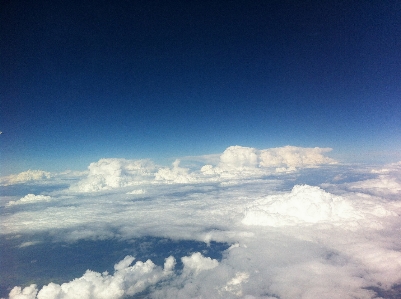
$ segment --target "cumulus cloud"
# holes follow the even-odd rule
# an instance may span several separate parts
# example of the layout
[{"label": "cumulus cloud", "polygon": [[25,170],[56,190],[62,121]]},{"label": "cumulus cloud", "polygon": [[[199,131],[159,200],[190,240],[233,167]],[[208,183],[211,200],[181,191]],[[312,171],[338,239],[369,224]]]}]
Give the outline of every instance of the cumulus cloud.
[{"label": "cumulus cloud", "polygon": [[9,295],[9,298],[16,299],[35,299],[36,297],[37,292],[38,292],[36,284],[31,284],[31,285],[22,289],[21,287],[14,287],[11,291]]},{"label": "cumulus cloud", "polygon": [[38,292],[37,286],[33,284],[28,287],[22,288],[17,286],[12,289],[9,295],[9,299],[59,299],[63,298],[98,299],[118,299],[127,296],[131,296],[141,292],[147,288],[170,276],[175,265],[175,259],[171,256],[165,260],[164,268],[158,267],[150,260],[143,262],[139,261],[130,267],[135,258],[131,256],[127,256],[114,266],[115,271],[113,276],[106,272],[100,273],[89,270],[87,270],[83,276],[66,283],[60,284],[51,283],[45,286]]},{"label": "cumulus cloud", "polygon": [[192,255],[188,257],[184,257],[181,259],[184,266],[184,272],[191,272],[195,274],[195,275],[202,271],[212,269],[218,266],[218,261],[214,259],[212,259],[208,257],[204,257],[198,252],[197,252],[192,254]]},{"label": "cumulus cloud", "polygon": [[197,179],[194,173],[189,173],[189,169],[180,167],[179,164],[180,164],[180,160],[176,159],[173,163],[172,168],[160,168],[155,175],[155,180],[160,182],[173,183],[186,183],[195,182]]},{"label": "cumulus cloud", "polygon": [[260,160],[259,164],[263,167],[271,167],[295,169],[295,168],[312,167],[323,164],[334,164],[337,162],[335,160],[324,156],[323,154],[331,151],[331,148],[321,148],[317,147],[313,148],[304,148],[292,146],[284,146],[286,147],[268,149],[260,151]]},{"label": "cumulus cloud", "polygon": [[384,208],[377,204],[367,204],[363,201],[353,202],[341,196],[337,196],[324,191],[318,187],[303,185],[295,185],[290,193],[279,195],[270,196],[255,201],[247,207],[246,215],[242,221],[245,225],[253,225],[272,226],[276,227],[286,225],[298,225],[314,223],[322,223],[329,222],[333,224],[344,226],[349,225],[354,226],[364,219],[372,220],[372,216],[378,217],[397,216],[397,214]]},{"label": "cumulus cloud", "polygon": [[52,200],[51,196],[41,195],[27,194],[27,195],[20,199],[16,201],[12,201],[8,202],[6,206],[19,205],[24,204],[28,204],[40,202],[44,202]]},{"label": "cumulus cloud", "polygon": [[51,178],[51,174],[48,172],[40,170],[27,170],[29,171],[22,172],[18,174],[8,175],[10,176],[5,176],[0,178],[0,185],[6,186],[16,184],[25,183],[35,181],[45,180]]},{"label": "cumulus cloud", "polygon": [[70,188],[71,191],[86,192],[92,192],[108,190],[128,186],[137,185],[154,177],[155,165],[149,160],[131,160],[111,158],[107,159],[101,159],[97,162],[91,163],[88,168],[89,172],[88,176]]},{"label": "cumulus cloud", "polygon": [[[294,298],[373,299],[393,291],[401,284],[401,241],[399,237],[401,222],[401,202],[398,197],[400,172],[398,163],[375,169],[328,167],[324,183],[318,186],[304,182],[295,169],[308,168],[308,176],[320,177],[323,173],[317,166],[336,162],[323,155],[330,149],[285,147],[265,150],[235,146],[227,149],[216,162],[196,169],[184,167],[177,159],[171,167],[159,167],[146,160],[103,159],[90,165],[88,175],[70,188],[45,198],[32,194],[19,202],[32,203],[23,208],[3,209],[0,233],[5,236],[45,234],[54,241],[64,241],[118,239],[133,240],[139,237],[159,237],[175,240],[174,246],[180,247],[180,241],[193,240],[204,242],[210,246],[216,241],[228,244],[219,258],[191,249],[181,255],[176,252],[158,265],[156,259],[136,261],[130,254],[114,265],[114,274],[100,273],[89,270],[74,280],[60,284],[49,281],[40,289],[29,281],[24,288],[14,286],[9,295],[9,299],[120,298],[145,292],[148,298],[225,298],[290,299]],[[12,250],[30,250],[36,246],[32,238],[23,238]],[[355,172],[360,172],[363,179],[346,182]],[[170,256],[159,252],[152,252],[153,256]],[[278,173],[276,180],[265,175]]]},{"label": "cumulus cloud", "polygon": [[[207,164],[202,166],[197,170],[190,169],[180,166],[180,159],[174,161],[171,167],[165,167],[157,166],[149,160],[102,159],[89,165],[87,177],[70,187],[70,190],[76,192],[93,192],[104,191],[147,183],[151,184],[200,183],[241,178],[258,177],[268,174],[279,172],[294,171],[300,168],[305,168],[316,167],[323,164],[332,164],[337,162],[332,159],[324,156],[323,154],[332,150],[327,148],[304,148],[289,146],[278,148],[259,150],[254,148],[239,146],[230,146],[219,157],[217,165]],[[211,161],[217,159],[208,159]]]},{"label": "cumulus cloud", "polygon": [[290,146],[260,150],[254,148],[238,146],[231,146],[226,149],[220,157],[220,162],[215,168],[211,165],[206,165],[202,167],[201,171],[206,175],[218,174],[223,177],[244,176],[254,176],[263,175],[267,173],[294,171],[300,168],[305,168],[316,167],[323,164],[336,164],[335,160],[324,156],[323,154],[332,150],[329,148],[305,148]]}]

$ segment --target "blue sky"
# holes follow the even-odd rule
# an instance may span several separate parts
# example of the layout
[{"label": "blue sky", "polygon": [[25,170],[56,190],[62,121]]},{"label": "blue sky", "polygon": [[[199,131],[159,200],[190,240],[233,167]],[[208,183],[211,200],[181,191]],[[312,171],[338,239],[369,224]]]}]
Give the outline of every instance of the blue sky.
[{"label": "blue sky", "polygon": [[12,1],[2,6],[1,13],[1,132],[2,175],[30,169],[60,170],[68,168],[83,169],[91,162],[103,157],[150,158],[162,161],[179,156],[219,153],[232,144],[261,148],[291,145],[311,147],[317,146],[334,148],[333,155],[347,161],[398,161],[401,136],[401,54],[401,4],[396,1],[371,2],[291,1],[201,1],[193,4],[182,1],[100,1],[55,1],[50,4],[44,1]]}]

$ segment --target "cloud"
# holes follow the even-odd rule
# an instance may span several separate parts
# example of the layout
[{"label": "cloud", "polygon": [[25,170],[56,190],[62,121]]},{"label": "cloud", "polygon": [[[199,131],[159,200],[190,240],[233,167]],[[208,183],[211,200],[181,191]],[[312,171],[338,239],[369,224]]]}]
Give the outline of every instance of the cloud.
[{"label": "cloud", "polygon": [[27,170],[29,171],[22,172],[18,174],[8,175],[10,176],[5,176],[0,178],[0,185],[6,186],[16,184],[26,183],[29,182],[45,180],[50,178],[53,176],[48,172],[40,170]]},{"label": "cloud", "polygon": [[25,204],[30,204],[40,202],[44,202],[52,200],[51,196],[29,194],[28,194],[27,195],[20,199],[16,201],[12,201],[8,202],[6,206],[18,205]]},{"label": "cloud", "polygon": [[[345,180],[341,185],[341,187],[350,191],[354,192],[365,193],[377,196],[384,197],[395,200],[398,200],[401,193],[401,161],[396,163],[388,164],[381,167],[368,168],[365,170],[358,170],[359,173],[365,174],[365,177],[362,176],[359,180],[348,182]],[[339,174],[338,179],[339,181],[344,179]],[[330,187],[330,184],[324,184],[325,187]]]},{"label": "cloud", "polygon": [[[49,193],[51,201],[32,194],[21,202],[32,203],[21,208],[2,209],[0,233],[6,238],[18,235],[27,236],[19,241],[23,246],[14,245],[13,250],[33,250],[36,245],[29,236],[46,235],[40,242],[74,242],[80,240],[110,240],[123,239],[129,241],[148,236],[174,240],[172,244],[178,248],[188,240],[204,242],[210,246],[215,242],[222,242],[228,245],[219,258],[191,249],[180,255],[176,252],[159,265],[154,256],[170,256],[154,251],[151,260],[135,262],[131,254],[115,264],[113,274],[88,271],[76,279],[60,284],[49,281],[40,290],[34,285],[23,288],[15,287],[9,295],[9,299],[24,298],[46,299],[55,298],[120,298],[145,291],[149,298],[259,298],[271,299],[298,298],[372,299],[378,297],[377,292],[390,292],[401,284],[401,242],[399,237],[401,222],[401,202],[397,196],[400,173],[398,164],[373,169],[355,166],[349,168],[331,165],[334,161],[322,155],[329,149],[288,147],[262,150],[235,146],[227,149],[215,164],[192,167],[182,166],[180,160],[176,160],[171,167],[160,167],[146,160],[103,159],[90,165],[88,175],[61,192]],[[314,177],[325,183],[318,186],[303,181],[314,181]],[[308,167],[307,176],[293,170]],[[323,172],[319,165],[330,164]]]},{"label": "cloud", "polygon": [[9,298],[12,299],[36,299],[36,295],[38,291],[37,288],[36,284],[31,284],[31,285],[22,289],[21,287],[14,287],[11,291],[9,295]]},{"label": "cloud", "polygon": [[88,176],[76,184],[72,185],[70,188],[71,191],[86,192],[92,192],[108,190],[128,186],[137,185],[143,182],[153,179],[155,170],[155,165],[149,160],[131,160],[111,158],[107,159],[101,159],[97,162],[91,163],[88,168],[89,172]]},{"label": "cloud", "polygon": [[379,175],[377,178],[356,182],[348,185],[350,189],[355,190],[367,192],[374,195],[383,196],[394,194],[401,194],[401,182],[397,178],[387,175]]},{"label": "cloud", "polygon": [[[253,202],[248,206],[246,214],[242,222],[247,225],[275,226],[274,227],[289,225],[300,225],[316,223],[328,223],[344,226],[353,226],[361,224],[361,220],[367,219],[369,223],[373,217],[398,216],[394,212],[384,209],[380,205],[368,204],[363,201],[355,202],[348,200],[344,197],[331,194],[317,187],[305,185],[295,185],[291,192],[286,194],[269,196]],[[366,225],[371,225],[367,222]]]},{"label": "cloud", "polygon": [[336,164],[335,160],[324,156],[323,153],[330,152],[331,148],[303,148],[291,146],[260,150],[254,148],[238,146],[231,146],[226,149],[220,157],[219,164],[215,167],[209,164],[202,167],[201,172],[207,175],[219,175],[226,178],[235,177],[258,176],[279,172],[295,171],[299,168],[307,168],[316,167],[323,164]]},{"label": "cloud", "polygon": [[180,160],[176,159],[173,163],[172,168],[160,168],[155,175],[155,180],[160,182],[171,183],[186,183],[195,182],[198,180],[197,179],[194,173],[189,173],[189,169],[180,167],[179,164],[180,164]]},{"label": "cloud", "polygon": [[41,242],[38,241],[27,241],[29,242],[24,242],[17,247],[22,248],[32,246],[37,244]]},{"label": "cloud", "polygon": [[[179,166],[182,161],[178,159],[173,162],[171,167],[159,167],[149,160],[132,160],[109,158],[100,160],[89,165],[87,177],[70,187],[70,191],[77,192],[95,192],[111,190],[123,187],[140,185],[146,183],[152,184],[201,183],[214,181],[258,177],[277,172],[294,171],[300,168],[316,167],[323,164],[333,164],[337,161],[322,155],[332,149],[325,148],[304,148],[289,146],[278,148],[259,150],[255,148],[236,146],[230,146],[220,155],[217,165],[207,164],[195,170]],[[196,157],[192,157],[194,161],[200,161]],[[211,155],[215,158],[208,161],[216,161],[215,155]],[[190,157],[186,157],[186,162],[189,162]],[[200,156],[201,160],[205,160],[204,156]]]},{"label": "cloud", "polygon": [[286,147],[268,149],[260,151],[260,160],[259,165],[262,167],[272,167],[293,169],[300,168],[304,168],[315,167],[319,165],[326,164],[336,164],[335,160],[324,156],[323,154],[331,151],[331,148],[321,148],[317,147],[313,148],[304,148],[292,146],[284,146]]},{"label": "cloud", "polygon": [[35,284],[33,284],[23,289],[20,287],[14,287],[9,294],[9,299],[56,299],[60,298],[101,299],[117,299],[126,296],[131,296],[141,292],[147,288],[172,275],[172,271],[175,265],[175,261],[173,257],[168,257],[165,261],[164,268],[158,267],[150,260],[143,262],[139,261],[130,267],[135,258],[131,256],[127,256],[114,266],[115,271],[112,276],[106,272],[100,273],[89,270],[86,271],[82,277],[73,280],[67,283],[60,284],[51,283],[43,287],[39,292]]},{"label": "cloud", "polygon": [[184,266],[184,272],[191,272],[195,274],[195,275],[202,271],[209,270],[214,268],[218,266],[218,261],[214,259],[212,259],[208,257],[203,257],[199,252],[195,252],[191,256],[182,258],[182,262]]}]

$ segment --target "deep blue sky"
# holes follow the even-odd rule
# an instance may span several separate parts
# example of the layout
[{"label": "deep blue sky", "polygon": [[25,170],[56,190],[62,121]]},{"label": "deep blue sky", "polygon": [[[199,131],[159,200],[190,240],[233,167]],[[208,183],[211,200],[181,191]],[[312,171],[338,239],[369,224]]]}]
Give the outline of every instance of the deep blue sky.
[{"label": "deep blue sky", "polygon": [[88,163],[104,157],[147,158],[159,159],[185,155],[195,155],[221,152],[228,146],[236,144],[261,148],[289,145],[331,147],[346,158],[400,160],[401,133],[401,1],[86,1],[2,1],[0,18],[1,74],[1,174],[33,169],[53,170],[85,168]]}]

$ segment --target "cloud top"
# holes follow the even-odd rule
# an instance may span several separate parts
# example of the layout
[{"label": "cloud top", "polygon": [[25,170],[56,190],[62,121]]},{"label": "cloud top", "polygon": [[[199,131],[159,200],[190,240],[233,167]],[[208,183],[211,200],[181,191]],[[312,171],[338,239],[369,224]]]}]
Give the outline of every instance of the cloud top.
[{"label": "cloud top", "polygon": [[160,281],[167,278],[172,275],[172,271],[175,265],[175,259],[171,256],[166,259],[164,268],[158,267],[150,260],[143,262],[139,261],[131,265],[135,258],[131,256],[127,256],[114,266],[115,271],[113,276],[106,272],[100,273],[88,270],[81,277],[60,285],[55,283],[51,283],[45,286],[39,291],[34,283],[24,288],[18,287],[14,287],[9,294],[9,299],[56,299],[60,298],[101,299],[117,299],[134,295],[143,291],[148,287],[156,284]]},{"label": "cloud top", "polygon": [[10,185],[19,184],[36,181],[45,180],[51,178],[51,174],[48,172],[40,170],[27,170],[27,171],[16,174],[11,175],[2,177],[0,179],[0,185],[6,186]]},{"label": "cloud top", "polygon": [[301,225],[319,223],[330,223],[346,227],[350,225],[358,225],[358,221],[366,219],[369,221],[374,217],[396,216],[396,213],[384,209],[378,204],[367,203],[362,200],[359,202],[353,202],[347,198],[329,193],[316,186],[302,185],[295,185],[290,193],[269,196],[252,202],[247,208],[244,219],[241,221],[246,225],[271,226],[276,227],[290,225]]},{"label": "cloud top", "polygon": [[117,188],[140,184],[141,182],[152,180],[156,169],[154,164],[149,160],[131,160],[112,158],[101,159],[97,162],[91,163],[88,168],[89,172],[88,176],[70,188],[71,191],[86,192],[93,192],[109,190]]},{"label": "cloud top", "polygon": [[131,160],[110,158],[106,159],[102,159],[97,162],[91,163],[88,168],[89,172],[87,176],[75,185],[71,186],[70,190],[77,192],[92,192],[105,191],[123,187],[139,185],[145,183],[151,184],[200,183],[216,181],[223,179],[232,179],[252,177],[259,177],[268,174],[286,171],[295,171],[301,168],[317,167],[324,164],[334,164],[336,161],[323,155],[332,150],[328,148],[304,148],[289,146],[278,148],[259,150],[255,148],[239,146],[230,146],[221,154],[217,165],[206,164],[199,169],[192,170],[181,166],[179,158],[173,162],[171,167],[163,167],[157,166],[149,160]]},{"label": "cloud top", "polygon": [[44,202],[52,200],[51,196],[41,195],[27,194],[27,195],[20,199],[16,201],[11,201],[7,203],[7,206],[18,205],[24,204],[28,204],[40,202]]},{"label": "cloud top", "polygon": [[[219,251],[218,259],[206,248],[201,252],[193,247],[175,251],[162,264],[149,260],[137,261],[131,254],[116,263],[112,274],[88,270],[80,277],[60,284],[48,282],[41,289],[34,285],[12,288],[8,299],[123,298],[143,292],[150,298],[176,299],[199,298],[231,298],[261,299],[296,298],[373,299],[386,292],[393,292],[401,283],[401,244],[399,236],[401,205],[398,194],[401,175],[399,163],[376,169],[336,166],[325,168],[323,177],[319,166],[336,162],[323,154],[330,149],[288,147],[260,150],[249,147],[234,146],[226,149],[214,163],[201,166],[195,163],[189,165],[177,160],[169,167],[160,167],[147,160],[103,159],[91,164],[85,177],[79,177],[70,188],[40,195],[28,194],[9,205],[29,205],[3,209],[0,233],[8,240],[15,238],[12,250],[33,250],[48,239],[35,239],[43,234],[55,241],[67,242],[84,240],[113,242],[122,239],[128,242],[141,237],[161,238],[175,246],[186,246],[188,240],[203,242],[209,246],[221,241],[228,249]],[[143,245],[153,254],[151,242]],[[307,171],[293,173],[300,168],[311,168]]]}]

